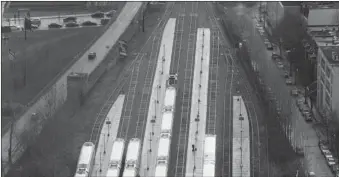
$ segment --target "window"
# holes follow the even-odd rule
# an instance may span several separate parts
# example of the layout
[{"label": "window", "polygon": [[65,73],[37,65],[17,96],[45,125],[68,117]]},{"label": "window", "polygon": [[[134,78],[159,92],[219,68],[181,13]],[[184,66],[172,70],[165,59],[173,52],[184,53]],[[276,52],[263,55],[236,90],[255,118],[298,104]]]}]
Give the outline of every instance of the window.
[{"label": "window", "polygon": [[325,69],[325,61],[322,57],[321,62],[321,66],[324,71]]},{"label": "window", "polygon": [[332,94],[331,89],[331,85],[328,80],[325,80],[325,85],[328,92],[328,93]]},{"label": "window", "polygon": [[327,66],[326,69],[326,74],[328,78],[330,78],[331,72],[331,70],[329,66]]},{"label": "window", "polygon": [[321,81],[324,83],[325,83],[325,79],[324,74],[322,71],[320,77],[321,77]]},{"label": "window", "polygon": [[328,93],[324,94],[326,95],[325,98],[326,102],[329,107],[331,107],[331,99]]}]

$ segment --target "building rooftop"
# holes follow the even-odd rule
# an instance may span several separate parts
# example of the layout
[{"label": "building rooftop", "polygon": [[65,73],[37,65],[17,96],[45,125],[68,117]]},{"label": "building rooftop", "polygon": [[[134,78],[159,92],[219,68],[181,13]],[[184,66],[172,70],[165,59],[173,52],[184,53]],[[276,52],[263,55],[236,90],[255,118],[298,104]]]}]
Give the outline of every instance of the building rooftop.
[{"label": "building rooftop", "polygon": [[339,63],[339,59],[337,60],[336,60],[334,55],[333,57],[333,51],[338,57],[339,53],[339,46],[320,46],[320,50],[322,50],[322,53],[323,51],[325,57],[326,57],[330,64],[333,64],[338,65]]},{"label": "building rooftop", "polygon": [[284,6],[300,6],[301,5],[301,1],[281,1],[281,4]]},{"label": "building rooftop", "polygon": [[339,23],[339,9],[335,8],[323,8],[321,9],[311,9],[310,8],[307,22],[308,20],[308,26],[329,26],[338,25]]}]

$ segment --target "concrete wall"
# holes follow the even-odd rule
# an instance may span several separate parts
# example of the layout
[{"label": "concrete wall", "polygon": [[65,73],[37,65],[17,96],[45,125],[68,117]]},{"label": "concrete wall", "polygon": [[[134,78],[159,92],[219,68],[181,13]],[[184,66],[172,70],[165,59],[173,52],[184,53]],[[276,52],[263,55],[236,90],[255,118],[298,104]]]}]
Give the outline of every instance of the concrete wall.
[{"label": "concrete wall", "polygon": [[[59,108],[68,100],[67,95],[68,91],[67,80],[71,70],[79,63],[75,62],[73,66],[66,71],[45,93],[31,106],[27,109],[25,113],[19,117],[13,126],[12,149],[12,163],[16,162],[21,156],[25,150],[26,146],[20,139],[24,133],[32,128],[31,119],[33,113],[37,113],[37,115],[41,116],[45,119],[47,119],[54,115]],[[95,70],[87,76],[87,81],[82,85],[86,85],[85,86],[71,94],[73,95],[81,92],[87,93],[91,90],[99,78],[104,74],[107,69],[107,63],[112,63],[112,60],[116,60],[118,57],[117,46],[112,49],[115,56],[110,57],[106,57],[106,59],[99,63]],[[8,159],[8,154],[10,138],[10,129],[2,135],[2,155],[3,167],[6,175],[9,168]],[[134,35],[138,28],[137,24],[135,19],[134,21],[122,36],[123,37],[129,40]],[[78,99],[72,99],[72,104],[81,101]],[[135,18],[140,18],[140,9]],[[112,24],[112,20],[107,26],[107,28]],[[38,130],[38,135],[42,128]]]}]

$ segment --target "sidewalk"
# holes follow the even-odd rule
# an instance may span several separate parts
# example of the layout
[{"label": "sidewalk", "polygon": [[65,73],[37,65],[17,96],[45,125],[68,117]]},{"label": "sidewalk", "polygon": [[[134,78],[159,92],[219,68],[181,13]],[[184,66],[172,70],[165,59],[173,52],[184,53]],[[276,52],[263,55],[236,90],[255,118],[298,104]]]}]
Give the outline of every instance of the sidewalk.
[{"label": "sidewalk", "polygon": [[[296,141],[296,145],[304,149],[306,163],[308,167],[309,171],[315,172],[317,176],[326,177],[334,176],[333,175],[328,167],[325,159],[321,153],[318,145],[319,139],[323,139],[324,136],[321,129],[313,129],[317,126],[305,122],[303,117],[298,109],[295,104],[295,98],[289,94],[292,88],[288,86],[284,83],[283,72],[287,70],[289,72],[289,64],[287,60],[283,59],[282,61],[286,69],[278,69],[275,65],[274,61],[271,60],[271,56],[273,52],[280,53],[278,49],[274,51],[265,51],[266,57],[260,59],[262,60],[266,60],[267,64],[265,69],[269,69],[270,73],[276,72],[278,74],[272,74],[270,79],[275,79],[275,88],[273,85],[273,91],[280,94],[277,95],[278,99],[285,103],[285,104],[282,104],[282,108],[286,103],[286,101],[282,100],[291,100],[287,102],[292,106],[289,108],[286,105],[285,108],[289,109],[292,113],[292,117],[296,119],[292,128],[294,132],[295,137],[302,137],[300,141],[296,139],[291,142]],[[258,16],[257,11],[253,13],[252,26],[255,28],[258,22]],[[254,42],[262,43],[257,45],[263,45],[263,39],[261,40],[257,40]],[[272,86],[271,82],[267,82]],[[287,92],[282,90],[287,90]],[[249,19],[248,15],[246,15]],[[264,36],[260,36],[261,38]],[[282,109],[286,111],[286,109]],[[318,114],[314,114],[315,116]],[[276,83],[281,82],[278,84]]]}]

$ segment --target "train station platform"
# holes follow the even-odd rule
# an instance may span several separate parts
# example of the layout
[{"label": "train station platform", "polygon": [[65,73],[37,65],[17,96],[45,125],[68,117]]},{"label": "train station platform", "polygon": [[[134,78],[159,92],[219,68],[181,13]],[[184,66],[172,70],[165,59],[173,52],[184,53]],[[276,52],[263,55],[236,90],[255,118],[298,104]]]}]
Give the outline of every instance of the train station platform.
[{"label": "train station platform", "polygon": [[[197,28],[197,35],[196,48],[194,70],[192,90],[191,111],[190,118],[189,135],[187,147],[186,170],[186,177],[197,176],[203,176],[203,164],[204,144],[207,112],[208,92],[209,65],[210,61],[210,28]],[[193,144],[196,150],[193,153],[193,148],[192,146]]]},{"label": "train station platform", "polygon": [[250,140],[249,123],[247,110],[245,106],[244,102],[241,96],[233,96],[233,126],[232,159],[232,177],[250,177]]},{"label": "train station platform", "polygon": [[[161,116],[165,94],[166,82],[169,76],[170,67],[172,55],[172,49],[173,45],[176,20],[175,18],[170,18],[165,26],[163,34],[159,51],[157,64],[153,82],[149,108],[147,116],[147,120],[144,137],[143,144],[141,159],[140,170],[139,172],[141,177],[155,176],[155,167],[156,163],[157,151],[159,143],[160,135],[161,122],[162,116]],[[154,116],[156,116],[154,123],[150,123]],[[163,58],[165,59],[163,62]]]},{"label": "train station platform", "polygon": [[92,173],[91,177],[101,177],[106,176],[107,169],[108,169],[111,152],[113,145],[113,143],[116,138],[120,121],[123,107],[125,99],[125,95],[119,95],[117,99],[109,111],[106,120],[103,122],[102,129],[99,136],[100,136],[97,146],[96,151],[96,153],[92,169]]}]

